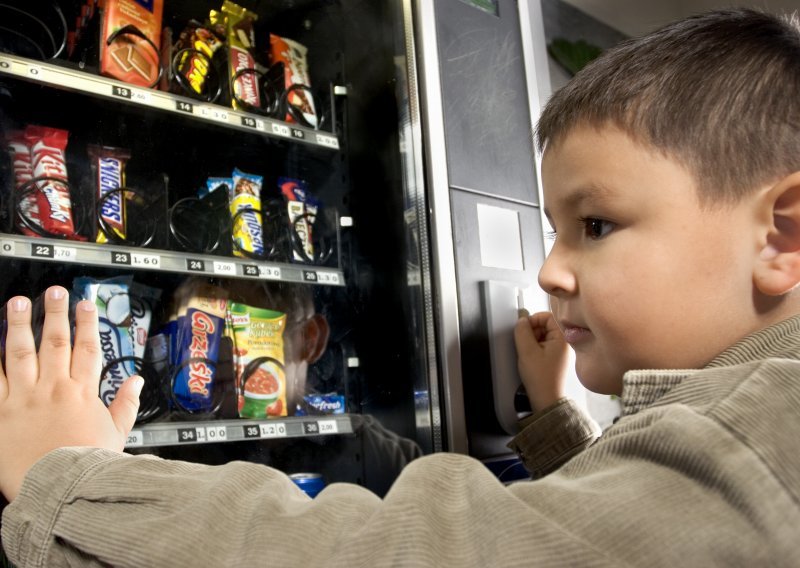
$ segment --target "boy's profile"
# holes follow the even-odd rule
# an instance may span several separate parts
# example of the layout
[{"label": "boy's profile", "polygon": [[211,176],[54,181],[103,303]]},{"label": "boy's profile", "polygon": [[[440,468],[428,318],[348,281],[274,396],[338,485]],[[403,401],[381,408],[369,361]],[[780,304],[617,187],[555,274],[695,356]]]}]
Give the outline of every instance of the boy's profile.
[{"label": "boy's profile", "polygon": [[[742,9],[714,12],[691,18],[615,48],[594,61],[551,99],[539,123],[544,207],[557,235],[538,279],[551,298],[553,311],[521,319],[516,330],[520,369],[535,411],[512,443],[537,480],[503,487],[479,462],[463,456],[439,453],[412,461],[383,500],[356,485],[334,484],[310,501],[280,472],[245,462],[213,467],[119,454],[137,408],[136,378],[124,384],[109,411],[96,398],[96,317],[90,306],[79,304],[75,347],[71,354],[63,288],[48,290],[42,345],[37,360],[30,331],[30,301],[19,297],[9,300],[5,371],[0,380],[0,490],[11,502],[3,514],[3,544],[17,566],[119,565],[474,566],[791,566],[800,564],[800,451],[800,168],[800,27],[797,22]],[[575,350],[578,376],[590,390],[621,395],[624,415],[599,438],[593,424],[561,392],[567,344]]]}]

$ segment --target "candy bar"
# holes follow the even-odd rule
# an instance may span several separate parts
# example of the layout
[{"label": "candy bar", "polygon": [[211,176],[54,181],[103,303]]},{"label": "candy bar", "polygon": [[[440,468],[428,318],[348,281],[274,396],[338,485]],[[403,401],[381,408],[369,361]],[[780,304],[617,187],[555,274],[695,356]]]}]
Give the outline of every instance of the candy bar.
[{"label": "candy bar", "polygon": [[29,125],[25,131],[25,138],[30,148],[33,178],[50,178],[35,182],[38,189],[35,194],[41,226],[47,232],[70,237],[75,234],[72,216],[71,200],[67,183],[68,179],[65,154],[69,132],[59,129]]},{"label": "candy bar", "polygon": [[102,203],[98,216],[99,227],[96,238],[96,243],[106,243],[110,240],[106,232],[111,231],[122,240],[126,238],[126,224],[125,197],[123,192],[116,192],[105,198],[108,193],[125,186],[125,168],[126,162],[130,157],[130,152],[123,149],[103,146],[89,145],[88,150],[96,185],[96,199]]}]

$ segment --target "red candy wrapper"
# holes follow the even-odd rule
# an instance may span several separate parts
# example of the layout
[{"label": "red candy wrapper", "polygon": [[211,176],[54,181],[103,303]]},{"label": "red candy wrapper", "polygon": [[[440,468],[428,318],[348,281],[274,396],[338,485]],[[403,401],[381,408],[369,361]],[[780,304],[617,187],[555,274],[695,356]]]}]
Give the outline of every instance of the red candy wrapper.
[{"label": "red candy wrapper", "polygon": [[[291,108],[282,119],[288,122],[299,122],[305,126],[317,129],[318,123],[313,98],[308,90],[311,86],[307,61],[307,48],[297,42],[290,39],[270,34],[270,49],[269,54],[270,64],[276,69],[282,69],[282,76],[278,79],[281,83],[279,87],[288,91],[286,103],[295,110],[293,114]],[[297,88],[302,85],[306,88]]]},{"label": "red candy wrapper", "polygon": [[75,234],[69,190],[65,154],[69,133],[64,130],[40,126],[29,125],[25,131],[25,138],[30,150],[34,178],[51,178],[36,183],[39,190],[35,194],[40,223],[44,231],[73,238]]}]

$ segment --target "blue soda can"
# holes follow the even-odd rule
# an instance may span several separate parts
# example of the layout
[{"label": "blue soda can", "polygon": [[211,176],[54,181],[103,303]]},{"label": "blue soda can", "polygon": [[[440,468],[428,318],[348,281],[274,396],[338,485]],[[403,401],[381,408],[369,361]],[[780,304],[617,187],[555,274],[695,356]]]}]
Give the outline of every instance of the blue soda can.
[{"label": "blue soda can", "polygon": [[325,487],[325,484],[322,475],[318,473],[296,473],[289,475],[289,478],[302,490],[310,497],[313,498]]}]

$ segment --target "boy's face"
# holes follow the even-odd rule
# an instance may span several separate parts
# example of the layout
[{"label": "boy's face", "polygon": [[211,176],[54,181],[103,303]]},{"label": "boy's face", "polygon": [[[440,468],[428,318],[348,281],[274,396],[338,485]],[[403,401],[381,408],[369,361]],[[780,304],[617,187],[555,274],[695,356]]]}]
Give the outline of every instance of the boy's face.
[{"label": "boy's face", "polygon": [[721,351],[758,327],[753,288],[753,262],[758,253],[754,237],[756,217],[754,199],[746,198],[736,205],[700,208],[693,176],[676,161],[633,140],[616,128],[577,127],[555,146],[545,150],[542,169],[545,212],[558,236],[538,276],[541,287],[551,295],[551,306],[564,336],[575,350],[577,375],[588,389],[601,393],[620,394],[623,372],[634,369],[702,367]]}]

